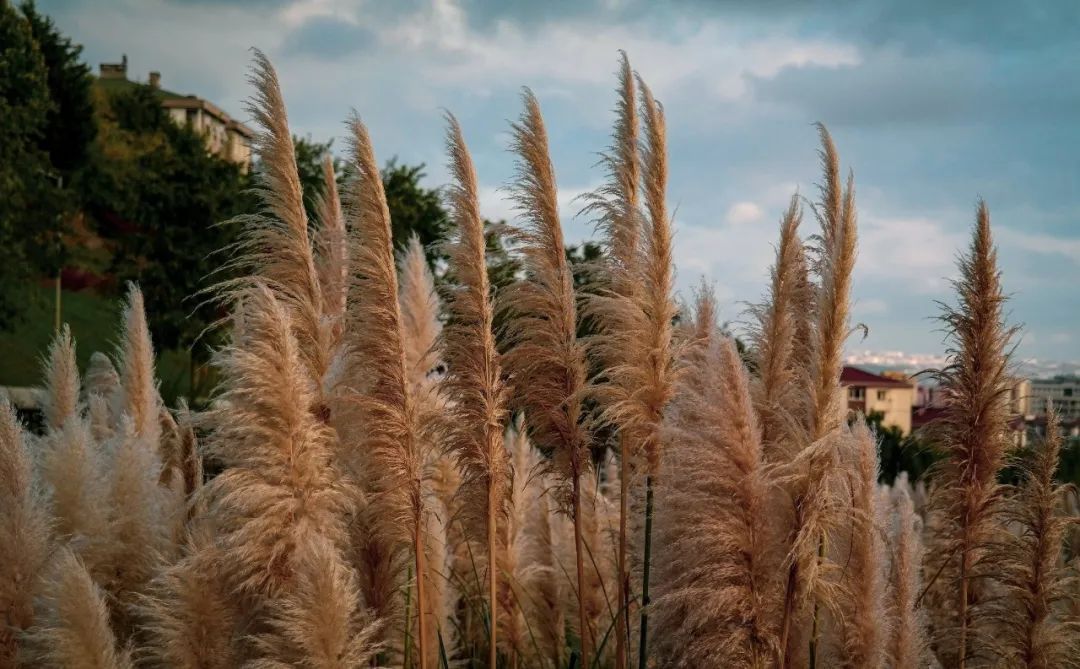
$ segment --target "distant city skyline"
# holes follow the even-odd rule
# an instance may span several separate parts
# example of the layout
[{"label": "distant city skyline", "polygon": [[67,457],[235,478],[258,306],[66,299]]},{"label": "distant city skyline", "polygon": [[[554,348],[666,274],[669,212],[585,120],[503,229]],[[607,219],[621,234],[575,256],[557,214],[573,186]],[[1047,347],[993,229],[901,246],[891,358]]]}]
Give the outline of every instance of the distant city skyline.
[{"label": "distant city skyline", "polygon": [[[945,354],[939,354],[893,351],[848,350],[845,354],[844,362],[849,365],[871,369],[888,369],[902,371],[911,374],[924,370],[940,368],[948,364]],[[1080,376],[1080,361],[1070,361],[1014,356],[1012,364],[1017,376],[1033,379],[1048,379],[1060,376]]]},{"label": "distant city skyline", "polygon": [[[1080,226],[1080,165],[1074,152],[1080,136],[1080,4],[1066,2],[1027,4],[988,1],[970,9],[930,2],[837,2],[826,8],[786,0],[648,3],[643,0],[546,3],[434,0],[382,3],[335,0],[96,0],[41,0],[37,5],[79,44],[93,69],[128,54],[130,76],[146,80],[150,71],[161,71],[163,87],[204,97],[243,121],[251,45],[265,50],[279,69],[294,132],[322,141],[343,135],[343,120],[354,107],[371,129],[380,158],[428,164],[428,184],[445,184],[442,107],[458,115],[476,160],[487,218],[513,216],[499,189],[512,177],[506,123],[520,112],[519,86],[533,87],[546,115],[569,241],[587,239],[591,225],[575,217],[579,195],[601,183],[595,155],[607,144],[618,50],[625,49],[668,112],[671,172],[669,196],[675,215],[679,285],[684,297],[702,275],[717,286],[722,318],[739,324],[744,302],[757,300],[764,291],[780,214],[793,191],[813,198],[818,174],[814,120],[829,124],[845,166],[855,170],[862,239],[855,278],[853,319],[870,327],[866,340],[853,340],[848,350],[943,352],[935,300],[953,301],[948,280],[955,275],[954,257],[966,245],[978,196],[986,198],[991,210],[1012,320],[1026,325],[1017,358],[1080,363]],[[808,211],[804,233],[815,231]]]}]

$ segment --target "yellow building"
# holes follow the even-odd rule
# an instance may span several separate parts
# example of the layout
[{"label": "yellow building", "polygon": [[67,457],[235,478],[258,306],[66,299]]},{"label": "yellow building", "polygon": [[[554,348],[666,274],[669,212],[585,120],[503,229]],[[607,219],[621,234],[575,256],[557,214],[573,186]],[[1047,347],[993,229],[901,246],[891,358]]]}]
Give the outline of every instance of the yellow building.
[{"label": "yellow building", "polygon": [[915,386],[904,375],[887,373],[879,375],[855,367],[845,366],[842,371],[841,382],[846,410],[869,415],[874,412],[883,414],[882,425],[898,427],[904,435],[910,434],[912,429],[912,409],[915,398]]},{"label": "yellow building", "polygon": [[[228,161],[242,165],[246,171],[250,166],[252,152],[251,145],[254,134],[252,130],[210,102],[194,95],[181,95],[161,88],[161,73],[150,71],[147,85],[158,93],[162,105],[171,120],[179,125],[187,125],[204,137],[209,151]],[[127,59],[125,55],[120,63],[100,63],[98,85],[107,90],[121,90],[127,87],[145,85],[138,82],[129,80],[127,76]]]}]

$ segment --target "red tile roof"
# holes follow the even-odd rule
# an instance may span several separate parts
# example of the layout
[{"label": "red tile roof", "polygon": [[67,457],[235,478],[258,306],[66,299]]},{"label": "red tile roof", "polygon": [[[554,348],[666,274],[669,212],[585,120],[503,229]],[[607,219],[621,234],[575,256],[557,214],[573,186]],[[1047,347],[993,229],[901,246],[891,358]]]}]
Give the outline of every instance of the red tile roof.
[{"label": "red tile roof", "polygon": [[912,426],[913,430],[918,429],[941,418],[945,415],[945,409],[941,407],[930,406],[924,407],[912,407]]},{"label": "red tile roof", "polygon": [[842,370],[840,381],[842,386],[889,387],[912,387],[911,383],[868,372],[858,368],[850,366],[844,366]]}]

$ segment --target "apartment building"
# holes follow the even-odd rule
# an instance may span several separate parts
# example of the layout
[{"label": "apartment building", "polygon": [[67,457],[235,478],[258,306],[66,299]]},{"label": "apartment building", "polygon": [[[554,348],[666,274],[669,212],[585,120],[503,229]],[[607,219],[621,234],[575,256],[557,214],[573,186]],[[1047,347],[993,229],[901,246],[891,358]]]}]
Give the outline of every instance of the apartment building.
[{"label": "apartment building", "polygon": [[98,84],[107,90],[119,90],[131,86],[147,85],[156,91],[163,107],[171,120],[179,125],[187,125],[204,137],[208,151],[226,160],[242,165],[245,170],[251,166],[253,131],[244,124],[233,118],[213,103],[194,95],[183,95],[161,88],[161,72],[150,72],[146,84],[128,79],[128,64],[126,54],[119,63],[100,63]]},{"label": "apartment building", "polygon": [[1074,422],[1080,419],[1080,377],[1074,375],[1070,376],[1057,376],[1051,379],[1031,379],[1028,399],[1029,413],[1035,416],[1045,416],[1051,401],[1063,422]]},{"label": "apartment building", "polygon": [[841,380],[846,410],[868,415],[875,411],[883,414],[883,425],[898,427],[904,435],[910,434],[912,429],[912,409],[915,398],[915,385],[902,374],[876,374],[851,366],[845,366],[842,371]]}]

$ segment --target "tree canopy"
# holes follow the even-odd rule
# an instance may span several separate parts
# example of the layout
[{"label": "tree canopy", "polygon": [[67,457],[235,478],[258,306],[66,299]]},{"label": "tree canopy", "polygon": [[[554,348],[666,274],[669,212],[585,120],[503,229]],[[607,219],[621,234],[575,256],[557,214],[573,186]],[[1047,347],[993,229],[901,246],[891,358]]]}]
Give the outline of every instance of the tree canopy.
[{"label": "tree canopy", "polygon": [[41,229],[50,223],[47,219],[48,214],[37,211],[40,204],[48,200],[51,167],[46,153],[41,147],[46,131],[46,119],[53,106],[49,96],[48,71],[30,24],[17,10],[5,3],[0,3],[0,245],[4,250],[5,260],[0,266],[0,328],[7,328],[16,322],[26,306],[26,291],[22,288],[37,274],[30,261],[38,255],[38,246],[42,241]]}]

